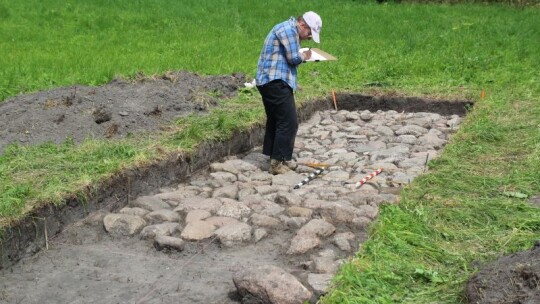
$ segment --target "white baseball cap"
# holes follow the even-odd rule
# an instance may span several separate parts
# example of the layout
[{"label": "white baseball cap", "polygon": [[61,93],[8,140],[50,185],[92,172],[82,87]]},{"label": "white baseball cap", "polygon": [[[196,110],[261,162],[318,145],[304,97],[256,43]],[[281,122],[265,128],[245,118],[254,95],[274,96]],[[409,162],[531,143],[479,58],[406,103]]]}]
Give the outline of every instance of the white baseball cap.
[{"label": "white baseball cap", "polygon": [[302,17],[309,27],[311,28],[312,38],[316,43],[320,43],[320,39],[319,35],[322,27],[322,20],[320,16],[316,13],[312,11],[311,11],[304,13]]}]

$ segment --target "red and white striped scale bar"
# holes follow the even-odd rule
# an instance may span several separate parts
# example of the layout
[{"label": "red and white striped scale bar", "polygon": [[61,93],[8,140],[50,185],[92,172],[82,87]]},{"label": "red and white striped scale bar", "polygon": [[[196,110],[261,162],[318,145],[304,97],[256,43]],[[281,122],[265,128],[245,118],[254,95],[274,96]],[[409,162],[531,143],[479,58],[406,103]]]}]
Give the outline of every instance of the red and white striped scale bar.
[{"label": "red and white striped scale bar", "polygon": [[361,186],[369,180],[371,179],[382,172],[383,170],[384,169],[380,168],[366,176],[361,180],[355,184],[356,189],[357,188]]}]

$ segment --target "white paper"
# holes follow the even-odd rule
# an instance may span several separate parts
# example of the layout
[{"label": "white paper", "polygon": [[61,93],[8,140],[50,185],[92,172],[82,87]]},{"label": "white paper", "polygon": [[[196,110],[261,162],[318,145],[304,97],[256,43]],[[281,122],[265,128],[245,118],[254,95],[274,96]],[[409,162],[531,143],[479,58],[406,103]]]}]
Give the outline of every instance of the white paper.
[{"label": "white paper", "polygon": [[[311,62],[315,61],[324,61],[329,60],[329,59],[322,55],[318,53],[316,49],[311,49],[311,57],[305,61]],[[301,48],[299,51],[302,53],[306,51],[310,50],[310,48]],[[335,60],[334,58],[333,60]]]}]

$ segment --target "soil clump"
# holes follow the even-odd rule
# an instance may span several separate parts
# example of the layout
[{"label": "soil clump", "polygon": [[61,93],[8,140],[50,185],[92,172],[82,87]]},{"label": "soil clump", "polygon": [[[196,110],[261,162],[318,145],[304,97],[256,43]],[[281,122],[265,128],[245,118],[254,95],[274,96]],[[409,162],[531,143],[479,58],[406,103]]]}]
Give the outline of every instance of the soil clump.
[{"label": "soil clump", "polygon": [[519,304],[527,304],[540,303],[540,241],[537,241],[533,248],[529,250],[505,256],[493,262],[486,265],[470,279],[467,285],[467,297],[470,303],[479,304],[494,304],[498,303]]}]

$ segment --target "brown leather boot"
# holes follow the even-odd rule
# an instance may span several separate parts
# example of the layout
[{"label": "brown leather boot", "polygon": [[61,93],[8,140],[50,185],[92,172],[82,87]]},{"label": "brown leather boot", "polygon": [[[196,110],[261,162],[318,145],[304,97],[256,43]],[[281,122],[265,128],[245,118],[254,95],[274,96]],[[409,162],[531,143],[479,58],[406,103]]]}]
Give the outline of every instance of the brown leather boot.
[{"label": "brown leather boot", "polygon": [[291,161],[286,161],[282,162],[290,169],[293,170],[293,171],[297,169],[298,166],[295,160],[289,160]]},{"label": "brown leather boot", "polygon": [[283,174],[291,170],[286,166],[283,161],[279,161],[274,159],[272,159],[269,171],[269,173],[274,175]]}]

